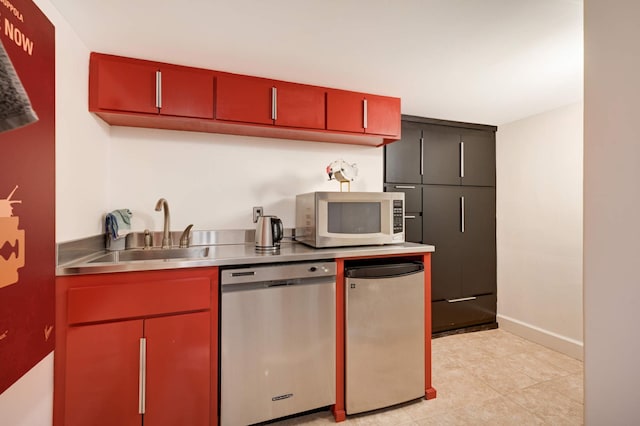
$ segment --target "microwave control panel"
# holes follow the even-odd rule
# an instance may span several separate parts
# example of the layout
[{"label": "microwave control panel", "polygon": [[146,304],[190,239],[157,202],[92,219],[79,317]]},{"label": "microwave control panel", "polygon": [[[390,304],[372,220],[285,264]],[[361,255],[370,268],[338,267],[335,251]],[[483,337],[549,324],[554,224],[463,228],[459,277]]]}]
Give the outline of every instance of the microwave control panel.
[{"label": "microwave control panel", "polygon": [[403,200],[393,200],[393,232],[394,234],[403,232],[404,218]]}]

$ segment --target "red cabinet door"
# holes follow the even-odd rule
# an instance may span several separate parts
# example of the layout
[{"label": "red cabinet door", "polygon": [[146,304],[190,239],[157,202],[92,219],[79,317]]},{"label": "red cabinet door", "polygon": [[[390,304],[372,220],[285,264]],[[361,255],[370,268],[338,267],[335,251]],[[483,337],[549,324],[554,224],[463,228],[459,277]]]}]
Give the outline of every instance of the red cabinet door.
[{"label": "red cabinet door", "polygon": [[161,103],[160,114],[165,115],[199,118],[207,118],[212,119],[214,115],[213,109],[214,101],[214,77],[212,72],[184,67],[163,67],[160,69],[161,75]]},{"label": "red cabinet door", "polygon": [[156,104],[156,72],[159,68],[147,62],[125,58],[92,54],[91,61],[91,84],[90,91],[93,96],[90,99],[90,109],[108,110],[147,113],[159,113]]},{"label": "red cabinet door", "polygon": [[395,136],[400,135],[401,117],[400,98],[387,97],[367,94],[365,98],[367,102],[367,127],[365,130],[366,133],[373,134]]},{"label": "red cabinet door", "polygon": [[272,90],[273,84],[271,80],[248,76],[221,74],[216,77],[216,119],[249,123],[266,124],[273,124],[272,111]]},{"label": "red cabinet door", "polygon": [[325,129],[325,92],[322,88],[292,83],[276,82],[277,91],[276,102],[277,107],[275,124],[281,126],[316,129]]},{"label": "red cabinet door", "polygon": [[197,313],[162,317],[145,320],[145,335],[147,343],[147,370],[145,424],[156,426],[175,425],[206,426],[212,424],[210,417],[211,402],[210,400],[211,390],[210,331],[211,323],[209,311]]},{"label": "red cabinet door", "polygon": [[[146,113],[198,118],[213,118],[214,90],[214,74],[210,71],[186,67],[170,65],[95,53],[91,55],[90,82],[90,111],[112,111]],[[161,83],[158,91],[158,78]]]},{"label": "red cabinet door", "polygon": [[327,92],[327,130],[341,131],[363,133],[364,131],[364,96],[360,93],[335,90]]},{"label": "red cabinet door", "polygon": [[216,119],[256,124],[275,125],[286,127],[325,129],[325,93],[322,88],[292,83],[281,82],[249,76],[223,74],[217,77],[216,104]]},{"label": "red cabinet door", "polygon": [[138,320],[70,327],[67,333],[66,385],[65,398],[65,426],[110,426],[114,425],[127,426],[139,426],[143,421],[138,409],[139,391],[140,342],[142,336],[143,324],[142,320]]},{"label": "red cabinet door", "polygon": [[336,91],[327,92],[327,129],[332,130],[390,136],[396,136],[400,135],[401,114],[400,109],[400,98],[395,98],[354,92]]}]

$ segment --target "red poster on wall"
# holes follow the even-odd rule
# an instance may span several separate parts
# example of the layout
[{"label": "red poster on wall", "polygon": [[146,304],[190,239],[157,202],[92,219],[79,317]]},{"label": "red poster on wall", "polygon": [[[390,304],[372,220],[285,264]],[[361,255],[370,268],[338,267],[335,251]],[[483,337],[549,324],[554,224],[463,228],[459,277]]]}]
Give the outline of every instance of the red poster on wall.
[{"label": "red poster on wall", "polygon": [[55,232],[55,28],[31,0],[0,0],[0,7],[0,122],[0,394],[54,349]]}]

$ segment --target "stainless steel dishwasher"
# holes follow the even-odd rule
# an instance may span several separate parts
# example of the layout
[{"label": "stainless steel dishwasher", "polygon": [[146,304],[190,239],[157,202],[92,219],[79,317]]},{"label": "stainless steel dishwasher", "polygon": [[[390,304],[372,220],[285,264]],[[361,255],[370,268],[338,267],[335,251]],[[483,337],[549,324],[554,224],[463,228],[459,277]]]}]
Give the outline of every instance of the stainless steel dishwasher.
[{"label": "stainless steel dishwasher", "polygon": [[335,289],[336,263],[323,261],[300,263],[280,264],[221,270],[221,326],[220,351],[221,361],[220,416],[222,425],[248,425],[335,404],[335,361],[336,357],[335,334]]},{"label": "stainless steel dishwasher", "polygon": [[425,396],[424,265],[420,262],[349,267],[345,270],[346,286],[346,336],[345,349],[346,353],[345,390],[347,414],[359,413],[389,406]]}]

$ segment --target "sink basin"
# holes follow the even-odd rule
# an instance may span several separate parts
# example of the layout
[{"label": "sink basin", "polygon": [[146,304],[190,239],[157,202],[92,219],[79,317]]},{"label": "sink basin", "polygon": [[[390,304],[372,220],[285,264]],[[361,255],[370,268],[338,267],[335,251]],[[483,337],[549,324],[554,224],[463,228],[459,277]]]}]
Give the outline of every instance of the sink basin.
[{"label": "sink basin", "polygon": [[208,257],[209,251],[209,247],[192,247],[188,248],[177,248],[161,249],[157,248],[149,249],[140,249],[116,251],[106,254],[90,261],[87,263],[107,263],[137,261],[162,260],[189,259],[198,259]]}]

